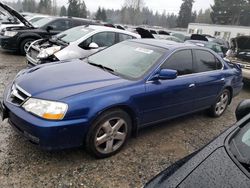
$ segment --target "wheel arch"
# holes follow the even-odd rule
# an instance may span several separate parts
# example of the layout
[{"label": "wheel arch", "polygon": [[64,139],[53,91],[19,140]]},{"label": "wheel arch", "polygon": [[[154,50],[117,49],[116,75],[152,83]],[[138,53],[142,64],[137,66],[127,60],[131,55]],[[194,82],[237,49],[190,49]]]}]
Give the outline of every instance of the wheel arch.
[{"label": "wheel arch", "polygon": [[230,97],[228,105],[229,104],[231,104],[233,96],[233,88],[231,86],[227,86],[223,89],[227,89],[230,93]]},{"label": "wheel arch", "polygon": [[34,34],[30,35],[31,34],[27,35],[29,34],[26,34],[19,36],[17,44],[18,44],[18,48],[22,42],[26,39],[30,39],[28,38],[33,39],[39,39],[43,38],[39,35],[38,34]]},{"label": "wheel arch", "polygon": [[115,105],[104,108],[103,110],[99,111],[95,117],[92,122],[93,122],[102,114],[108,111],[118,109],[125,111],[131,118],[132,122],[132,128],[131,126],[132,130],[132,136],[136,137],[138,132],[138,118],[137,114],[133,108],[128,105],[124,104],[119,104],[121,105]]}]

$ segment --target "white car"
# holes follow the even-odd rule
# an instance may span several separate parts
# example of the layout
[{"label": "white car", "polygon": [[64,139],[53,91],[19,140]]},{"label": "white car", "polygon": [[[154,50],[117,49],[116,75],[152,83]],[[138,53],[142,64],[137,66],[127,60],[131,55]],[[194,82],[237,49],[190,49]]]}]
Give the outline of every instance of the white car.
[{"label": "white car", "polygon": [[127,31],[109,27],[93,25],[87,26],[79,26],[65,31],[61,33],[50,39],[42,39],[34,41],[29,47],[26,54],[27,62],[29,66],[34,66],[40,64],[58,61],[79,58],[84,58],[105,48],[125,40],[132,39],[141,38],[141,36],[137,34]]},{"label": "white car", "polygon": [[[24,26],[24,24],[17,21],[15,22],[2,22],[0,25],[0,31],[3,32],[4,32],[4,30],[8,27],[19,27]],[[27,20],[31,23],[33,24],[34,23],[37,21],[41,20],[41,19],[49,17],[48,15],[35,15],[33,16],[28,19]]]}]

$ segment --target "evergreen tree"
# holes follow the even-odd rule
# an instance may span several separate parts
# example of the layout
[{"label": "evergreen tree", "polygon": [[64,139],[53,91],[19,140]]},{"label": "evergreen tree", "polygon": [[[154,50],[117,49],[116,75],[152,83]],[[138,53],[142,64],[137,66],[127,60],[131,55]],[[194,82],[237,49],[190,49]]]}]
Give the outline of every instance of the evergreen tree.
[{"label": "evergreen tree", "polygon": [[79,17],[83,18],[87,18],[87,9],[84,1],[80,1],[79,4]]},{"label": "evergreen tree", "polygon": [[36,9],[36,4],[35,0],[24,0],[22,3],[23,11],[30,12],[34,12]]},{"label": "evergreen tree", "polygon": [[219,24],[223,24],[238,25],[244,20],[245,14],[246,16],[250,12],[250,8],[249,4],[250,4],[249,0],[214,0],[214,5],[210,8],[212,8],[211,16],[213,23]]},{"label": "evergreen tree", "polygon": [[40,13],[47,14],[51,14],[52,12],[52,4],[51,0],[40,0],[38,7],[38,12]]},{"label": "evergreen tree", "polygon": [[68,12],[68,16],[76,17],[80,17],[85,18],[87,17],[87,9],[84,1],[82,0],[69,0],[68,3],[69,1]]},{"label": "evergreen tree", "polygon": [[79,15],[79,9],[78,0],[69,0],[68,12],[68,16],[74,17],[78,17]]},{"label": "evergreen tree", "polygon": [[195,21],[197,23],[204,23],[211,24],[212,22],[210,14],[211,14],[211,10],[209,9],[207,9],[203,12],[202,8],[199,12]]},{"label": "evergreen tree", "polygon": [[102,12],[101,7],[98,7],[97,14],[96,12],[95,19],[98,20],[102,20]]},{"label": "evergreen tree", "polygon": [[183,2],[180,8],[179,15],[177,20],[177,24],[179,28],[180,27],[186,28],[188,25],[192,20],[192,9],[194,0],[182,0]]},{"label": "evergreen tree", "polygon": [[67,16],[67,11],[65,6],[62,6],[60,12],[60,16]]},{"label": "evergreen tree", "polygon": [[101,14],[101,20],[103,21],[107,21],[107,19],[106,10],[103,8],[102,7]]}]

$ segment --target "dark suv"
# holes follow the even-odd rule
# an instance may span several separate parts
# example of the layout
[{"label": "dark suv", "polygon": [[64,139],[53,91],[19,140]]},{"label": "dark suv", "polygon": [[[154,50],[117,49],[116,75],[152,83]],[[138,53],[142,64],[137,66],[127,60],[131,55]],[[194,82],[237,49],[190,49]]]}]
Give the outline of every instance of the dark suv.
[{"label": "dark suv", "polygon": [[42,19],[32,24],[29,22],[22,16],[12,8],[0,2],[0,6],[7,11],[13,16],[20,20],[24,25],[24,26],[9,27],[1,31],[0,40],[0,45],[3,50],[10,51],[18,52],[24,54],[31,43],[36,40],[42,38],[48,38],[54,35],[71,28],[82,25],[95,24],[94,22],[90,20],[77,18],[61,17],[50,17]]}]

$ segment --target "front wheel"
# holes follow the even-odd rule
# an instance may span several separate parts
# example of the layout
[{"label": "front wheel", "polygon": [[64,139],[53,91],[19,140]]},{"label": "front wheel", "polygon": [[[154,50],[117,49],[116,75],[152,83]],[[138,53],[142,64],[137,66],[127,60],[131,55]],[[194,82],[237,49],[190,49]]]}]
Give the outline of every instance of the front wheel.
[{"label": "front wheel", "polygon": [[93,155],[98,158],[103,158],[111,156],[115,154],[120,151],[127,141],[130,135],[131,131],[131,124],[132,124],[130,116],[125,112],[124,111],[119,109],[115,109],[115,110],[108,111],[104,113],[95,121],[91,127],[87,136],[86,143],[86,147],[89,152]]},{"label": "front wheel", "polygon": [[219,117],[224,113],[228,106],[230,99],[230,93],[228,89],[225,89],[220,95],[216,101],[216,103],[212,106],[210,107],[209,112],[211,116],[215,117]]},{"label": "front wheel", "polygon": [[21,43],[19,48],[20,52],[21,55],[25,55],[26,54],[29,47],[32,42],[36,40],[35,39],[27,38],[29,39],[24,39]]}]

